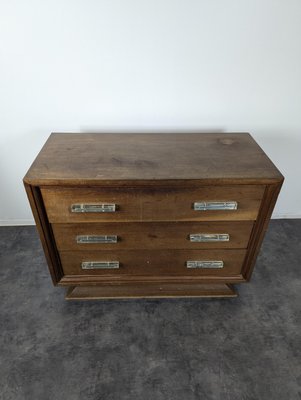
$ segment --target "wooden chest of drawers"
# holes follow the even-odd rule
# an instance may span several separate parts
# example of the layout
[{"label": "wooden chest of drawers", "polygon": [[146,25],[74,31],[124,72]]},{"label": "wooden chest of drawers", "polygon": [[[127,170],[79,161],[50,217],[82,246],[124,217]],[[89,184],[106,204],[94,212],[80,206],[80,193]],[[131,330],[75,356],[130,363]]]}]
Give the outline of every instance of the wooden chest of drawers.
[{"label": "wooden chest of drawers", "polygon": [[66,299],[80,299],[138,297],[180,297],[203,296],[230,297],[237,296],[232,284],[249,280],[267,226],[283,181],[281,174],[248,133],[225,133],[103,134],[86,134],[56,133],[51,135],[24,178],[24,183],[48,263],[54,285],[69,286]]}]

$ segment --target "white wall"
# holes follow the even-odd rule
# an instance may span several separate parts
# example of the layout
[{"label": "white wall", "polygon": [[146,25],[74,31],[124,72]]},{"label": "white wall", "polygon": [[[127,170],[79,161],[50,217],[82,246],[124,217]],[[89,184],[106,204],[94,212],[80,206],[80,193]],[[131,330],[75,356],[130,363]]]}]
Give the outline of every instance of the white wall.
[{"label": "white wall", "polygon": [[29,166],[51,131],[154,130],[174,129],[187,130],[221,129],[227,131],[250,131],[286,177],[286,181],[273,217],[285,217],[301,216],[300,164],[301,158],[301,0],[187,0],[45,0],[0,0],[0,188],[0,224],[30,223],[32,218],[21,180]]}]

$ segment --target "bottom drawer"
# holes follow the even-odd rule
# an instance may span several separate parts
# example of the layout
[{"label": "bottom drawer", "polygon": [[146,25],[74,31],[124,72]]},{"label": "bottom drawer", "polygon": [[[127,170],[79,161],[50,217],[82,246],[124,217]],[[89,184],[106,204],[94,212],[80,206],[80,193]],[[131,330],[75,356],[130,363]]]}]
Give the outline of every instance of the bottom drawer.
[{"label": "bottom drawer", "polygon": [[242,266],[246,252],[245,250],[162,250],[158,251],[152,250],[121,250],[117,251],[61,251],[60,254],[63,270],[65,275],[82,275],[123,276],[127,275],[154,276],[198,276],[202,275],[207,276],[233,276],[240,275]]}]

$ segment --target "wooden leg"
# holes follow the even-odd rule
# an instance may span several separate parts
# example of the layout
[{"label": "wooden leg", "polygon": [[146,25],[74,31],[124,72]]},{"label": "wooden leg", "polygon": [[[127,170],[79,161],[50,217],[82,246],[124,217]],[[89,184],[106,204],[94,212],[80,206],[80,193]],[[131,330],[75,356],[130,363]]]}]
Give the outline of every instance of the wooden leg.
[{"label": "wooden leg", "polygon": [[173,298],[208,297],[238,297],[233,285],[220,283],[216,284],[177,284],[173,283],[163,284],[152,284],[143,284],[137,285],[130,284],[86,286],[71,286],[67,291],[66,300],[86,300],[109,299],[143,298]]}]

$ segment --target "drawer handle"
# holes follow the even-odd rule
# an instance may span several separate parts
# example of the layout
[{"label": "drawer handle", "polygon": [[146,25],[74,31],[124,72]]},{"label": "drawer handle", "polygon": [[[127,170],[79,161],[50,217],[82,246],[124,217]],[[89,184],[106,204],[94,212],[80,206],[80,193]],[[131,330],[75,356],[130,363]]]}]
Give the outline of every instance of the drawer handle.
[{"label": "drawer handle", "polygon": [[117,243],[118,239],[117,235],[80,235],[76,237],[76,241],[78,244],[105,243]]},{"label": "drawer handle", "polygon": [[197,211],[216,210],[236,210],[238,205],[239,204],[235,201],[219,202],[221,201],[214,201],[210,202],[195,202],[193,205],[193,209]]},{"label": "drawer handle", "polygon": [[90,261],[88,262],[82,262],[81,265],[82,269],[88,270],[93,269],[118,269],[119,267],[119,261]]},{"label": "drawer handle", "polygon": [[196,261],[187,261],[186,263],[186,267],[189,268],[194,268],[211,269],[219,269],[224,267],[224,265],[223,261],[198,261],[194,260]]},{"label": "drawer handle", "polygon": [[190,234],[189,236],[189,240],[192,242],[220,242],[229,241],[229,234]]},{"label": "drawer handle", "polygon": [[72,204],[71,207],[71,212],[78,213],[83,213],[88,212],[97,213],[116,212],[117,208],[116,204]]}]

